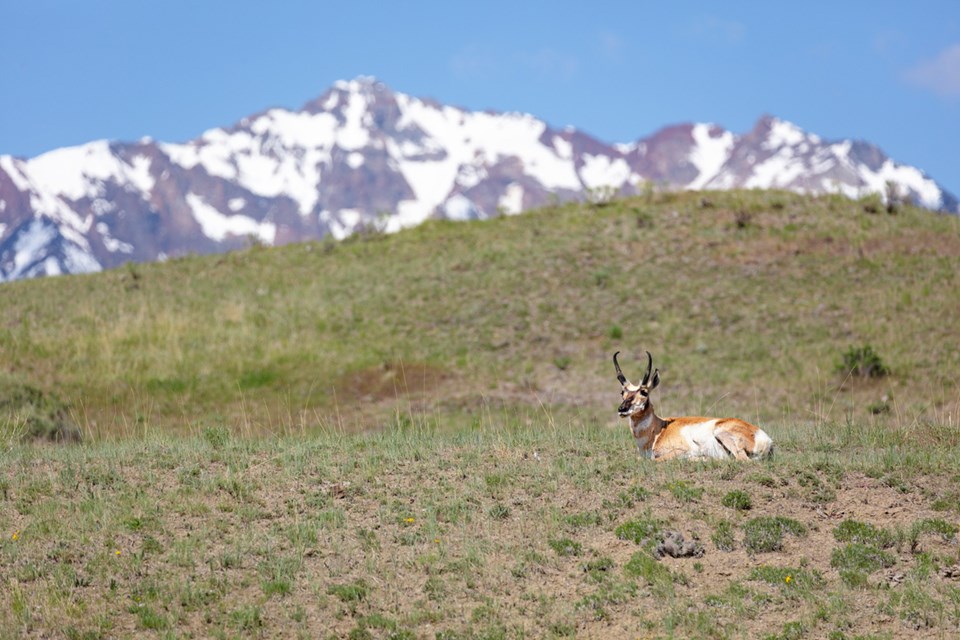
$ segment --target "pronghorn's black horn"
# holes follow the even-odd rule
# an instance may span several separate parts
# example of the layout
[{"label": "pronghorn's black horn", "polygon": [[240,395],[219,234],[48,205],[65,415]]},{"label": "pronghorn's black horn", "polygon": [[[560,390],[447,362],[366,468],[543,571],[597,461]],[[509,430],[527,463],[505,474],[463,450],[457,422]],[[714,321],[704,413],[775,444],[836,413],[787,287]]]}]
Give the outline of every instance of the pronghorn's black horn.
[{"label": "pronghorn's black horn", "polygon": [[613,360],[617,374],[617,378],[621,385],[626,385],[627,381],[624,375],[618,362],[617,358],[619,351],[613,355]]},{"label": "pronghorn's black horn", "polygon": [[648,366],[645,374],[643,378],[640,386],[643,387],[647,386],[648,382],[649,382],[652,369],[652,356],[649,351],[645,351],[648,357]]}]

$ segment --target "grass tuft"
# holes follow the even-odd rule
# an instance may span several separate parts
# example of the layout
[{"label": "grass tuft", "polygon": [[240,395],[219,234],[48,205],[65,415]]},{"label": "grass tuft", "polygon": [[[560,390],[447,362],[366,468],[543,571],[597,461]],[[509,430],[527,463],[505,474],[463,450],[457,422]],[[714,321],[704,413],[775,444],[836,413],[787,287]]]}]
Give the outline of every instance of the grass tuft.
[{"label": "grass tuft", "polygon": [[893,555],[888,552],[871,545],[855,542],[851,542],[840,548],[834,550],[831,555],[830,565],[838,570],[844,583],[852,587],[862,587],[867,585],[867,575],[880,569],[894,566],[896,560]]},{"label": "grass tuft", "polygon": [[629,520],[618,526],[615,530],[615,534],[619,539],[630,541],[651,551],[663,538],[663,522],[657,519],[648,516],[647,517]]},{"label": "grass tuft", "polygon": [[834,530],[833,535],[837,541],[859,543],[884,549],[892,547],[896,542],[896,537],[889,531],[864,522],[849,519],[840,523]]},{"label": "grass tuft", "polygon": [[721,501],[721,505],[740,511],[744,511],[752,509],[752,501],[749,494],[745,491],[741,490],[733,490],[724,495]]},{"label": "grass tuft", "polygon": [[749,553],[768,553],[781,550],[783,546],[782,542],[784,534],[788,533],[795,536],[806,536],[807,529],[805,525],[793,519],[781,516],[761,516],[748,521],[743,525],[744,537],[743,545]]}]

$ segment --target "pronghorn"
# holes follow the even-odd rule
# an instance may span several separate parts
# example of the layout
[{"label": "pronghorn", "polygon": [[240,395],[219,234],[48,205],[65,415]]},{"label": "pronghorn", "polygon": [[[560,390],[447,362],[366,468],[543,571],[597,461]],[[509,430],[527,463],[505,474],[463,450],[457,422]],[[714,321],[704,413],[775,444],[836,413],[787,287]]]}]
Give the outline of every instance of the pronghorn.
[{"label": "pronghorn", "polygon": [[677,457],[692,458],[726,458],[731,457],[742,460],[766,456],[772,452],[772,440],[762,429],[737,418],[681,417],[661,418],[656,415],[648,395],[659,385],[659,370],[654,370],[651,379],[652,357],[648,351],[648,367],[640,385],[631,384],[624,376],[617,360],[618,350],[613,357],[618,380],[622,387],[622,402],[618,410],[620,416],[629,418],[632,433],[641,455],[658,460],[664,460]]}]

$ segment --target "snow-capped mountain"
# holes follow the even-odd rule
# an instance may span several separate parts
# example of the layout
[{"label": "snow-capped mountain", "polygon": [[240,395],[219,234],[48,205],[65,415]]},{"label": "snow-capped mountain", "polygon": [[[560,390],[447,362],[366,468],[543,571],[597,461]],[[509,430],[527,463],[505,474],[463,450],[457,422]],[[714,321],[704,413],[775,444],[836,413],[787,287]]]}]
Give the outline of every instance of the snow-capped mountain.
[{"label": "snow-capped mountain", "polygon": [[256,241],[271,245],[329,236],[341,238],[364,228],[391,231],[415,225],[431,217],[465,220],[515,213],[550,202],[582,198],[599,191],[633,193],[646,181],[678,189],[779,188],[814,193],[838,191],[853,197],[886,190],[888,181],[896,184],[903,196],[931,209],[958,212],[958,200],[917,169],[895,163],[870,143],[851,141],[829,142],[775,117],[762,117],[751,132],[739,136],[712,124],[679,124],[632,143],[609,145],[573,128],[555,129],[531,115],[470,111],[395,92],[372,78],[335,83],[326,93],[295,111],[276,108],[245,118],[231,127],[213,129],[182,145],[146,139],[132,143],[97,142],[52,151],[28,160],[0,155],[0,280],[101,270],[130,261],[150,261],[184,254],[220,252]]}]

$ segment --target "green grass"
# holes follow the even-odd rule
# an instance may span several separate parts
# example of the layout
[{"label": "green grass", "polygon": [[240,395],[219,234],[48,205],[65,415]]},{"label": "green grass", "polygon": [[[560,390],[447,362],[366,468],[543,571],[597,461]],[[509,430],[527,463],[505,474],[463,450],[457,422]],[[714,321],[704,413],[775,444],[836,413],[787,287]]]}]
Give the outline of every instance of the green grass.
[{"label": "green grass", "polygon": [[866,523],[849,519],[842,522],[835,528],[833,533],[836,540],[840,542],[851,542],[874,546],[884,549],[891,547],[896,543],[896,537],[891,531]]},{"label": "green grass", "polygon": [[579,556],[583,554],[583,549],[582,544],[569,538],[560,538],[556,539],[550,539],[548,542],[550,548],[560,556]]},{"label": "green grass", "polygon": [[359,580],[354,583],[331,585],[326,592],[335,596],[345,603],[357,603],[365,599],[369,593],[369,588],[363,580]]},{"label": "green grass", "polygon": [[[432,222],[400,234],[248,250],[137,266],[139,287],[128,288],[129,270],[4,284],[0,289],[0,431],[51,435],[77,429],[88,439],[139,436],[152,428],[185,434],[219,426],[241,434],[300,434],[319,430],[356,431],[387,427],[416,407],[413,428],[487,426],[484,405],[536,413],[548,399],[553,418],[612,421],[618,390],[608,357],[619,348],[628,374],[638,376],[644,350],[651,350],[663,375],[658,406],[666,413],[738,415],[776,428],[801,422],[903,425],[903,431],[883,430],[886,439],[933,442],[945,434],[936,426],[959,418],[956,371],[960,369],[957,269],[960,241],[959,219],[906,207],[895,216],[867,215],[858,201],[775,192],[711,192],[705,208],[698,193],[667,193],[593,206],[571,204],[475,224]],[[834,371],[852,350],[866,368],[879,360],[890,374],[879,378]],[[815,446],[858,446],[842,428]],[[738,229],[736,212],[749,212],[750,225]]]},{"label": "green grass", "polygon": [[736,541],[733,524],[728,520],[722,520],[717,523],[711,536],[711,539],[718,551],[733,551],[736,547]]},{"label": "green grass", "polygon": [[682,503],[696,502],[700,500],[704,492],[703,487],[697,487],[683,480],[675,480],[666,485],[667,490],[673,495],[675,499]]},{"label": "green grass", "polygon": [[642,579],[658,599],[665,599],[671,597],[674,593],[674,577],[666,566],[658,561],[646,551],[638,551],[633,554],[623,568],[625,575],[632,577]]},{"label": "green grass", "polygon": [[759,581],[775,586],[783,593],[795,598],[798,594],[803,597],[809,597],[811,591],[825,586],[825,580],[819,572],[807,570],[795,567],[782,567],[766,565],[760,565],[752,570],[747,579]]},{"label": "green grass", "polygon": [[617,526],[615,530],[615,534],[618,539],[630,541],[651,551],[663,537],[663,529],[664,523],[660,520],[650,516],[642,518],[632,519]]},{"label": "green grass", "polygon": [[[432,223],[404,233],[138,265],[139,288],[126,287],[129,271],[3,284],[0,288],[0,570],[0,638],[202,637],[505,638],[572,637],[781,638],[948,636],[960,625],[960,591],[943,570],[956,563],[960,439],[958,219],[905,207],[895,216],[864,214],[862,203],[773,192],[699,194],[650,193],[638,199],[561,207],[477,224]],[[625,424],[614,415],[619,396],[609,356],[619,348],[627,376],[637,379],[649,348],[664,380],[653,397],[663,414],[732,415],[761,423],[777,443],[773,459],[748,464],[639,460]],[[710,541],[702,558],[654,558],[651,552],[667,530]],[[854,345],[867,345],[886,376],[848,375],[834,369]],[[68,446],[30,443],[59,434],[82,433],[84,443]],[[877,505],[896,503],[896,517],[878,517]],[[842,523],[822,517],[842,510]]]},{"label": "green grass", "polygon": [[752,509],[752,500],[748,492],[738,489],[729,492],[722,498],[721,503],[724,506],[739,511],[746,511]]},{"label": "green grass", "polygon": [[[25,637],[49,635],[70,627],[78,634],[116,635],[118,629],[208,637],[239,634],[313,636],[321,629],[338,636],[443,633],[450,637],[548,635],[559,631],[600,632],[610,627],[685,637],[763,637],[799,621],[813,638],[844,628],[844,621],[873,615],[878,607],[889,609],[892,629],[906,619],[939,633],[957,623],[954,586],[937,572],[956,555],[950,522],[921,515],[960,467],[957,449],[933,452],[920,464],[903,459],[904,477],[933,491],[930,498],[903,505],[915,517],[918,548],[862,549],[845,537],[877,538],[873,529],[845,524],[826,528],[793,484],[752,485],[753,513],[768,514],[767,504],[797,513],[797,519],[733,511],[720,500],[743,483],[722,464],[658,464],[638,460],[620,431],[582,424],[550,429],[546,420],[530,428],[504,415],[498,429],[420,434],[402,431],[255,439],[159,436],[65,447],[18,445],[1,453],[0,560],[13,586],[0,593],[0,628]],[[700,531],[712,522],[734,550],[725,554],[716,535],[702,559],[654,558],[649,550],[664,530]],[[620,496],[639,480],[664,487],[682,472],[705,491],[697,503],[651,494],[631,507],[618,506],[613,520],[595,509],[604,502],[621,505]],[[859,492],[872,503],[891,492],[881,478],[869,479],[839,452],[834,459]],[[808,456],[786,452],[763,469],[774,477],[795,478],[797,471],[818,464]],[[762,564],[743,561],[754,528],[781,542],[762,553]],[[908,588],[895,599],[878,584],[889,567],[904,573]],[[508,518],[488,517],[498,504],[511,506]],[[882,460],[898,449],[877,449],[869,455]],[[797,438],[813,434],[801,427]]]},{"label": "green grass", "polygon": [[890,553],[872,545],[858,542],[852,542],[834,550],[831,555],[830,565],[838,570],[843,581],[851,586],[866,586],[868,575],[881,569],[891,567],[896,563],[895,557]]},{"label": "green grass", "polygon": [[783,536],[788,533],[794,536],[804,536],[807,532],[807,526],[794,519],[781,516],[761,516],[748,521],[743,525],[744,537],[744,546],[749,553],[767,553],[780,550],[783,546]]}]

